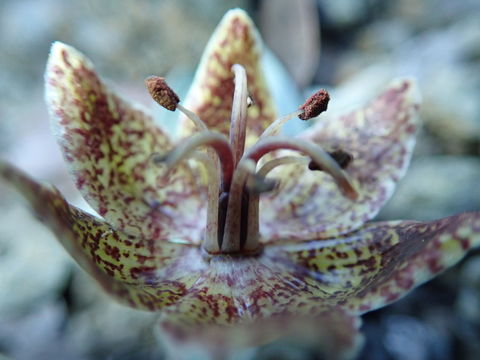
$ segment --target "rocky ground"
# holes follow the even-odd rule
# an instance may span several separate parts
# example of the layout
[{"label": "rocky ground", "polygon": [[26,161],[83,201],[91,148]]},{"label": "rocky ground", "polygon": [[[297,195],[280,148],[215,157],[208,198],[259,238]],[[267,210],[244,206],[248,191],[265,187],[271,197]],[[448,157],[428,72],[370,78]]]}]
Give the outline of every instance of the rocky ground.
[{"label": "rocky ground", "polygon": [[[380,219],[432,219],[480,207],[480,3],[476,0],[397,0],[386,2],[378,0],[214,1],[204,0],[120,1],[0,0],[0,153],[34,176],[55,183],[72,203],[82,204],[65,171],[59,152],[49,131],[47,114],[43,101],[43,73],[50,43],[59,40],[72,44],[93,59],[100,73],[125,95],[150,106],[142,80],[149,74],[167,75],[181,92],[185,91],[209,35],[227,8],[239,5],[251,12],[269,46],[284,66],[270,56],[267,60],[269,74],[281,112],[290,112],[312,88],[329,87],[332,95],[331,112],[352,107],[365,101],[395,76],[406,75],[417,77],[423,96],[421,115],[423,123],[411,168],[392,199],[380,215]],[[0,187],[0,354],[13,359],[155,359],[164,357],[164,351],[152,331],[153,316],[121,307],[103,295],[88,277],[76,267],[45,228],[34,220],[17,197],[4,187]],[[476,359],[480,350],[480,251],[475,251],[458,265],[395,304],[364,316],[365,347],[359,359]],[[237,359],[315,359],[319,356],[311,349],[276,345],[239,353]]]}]

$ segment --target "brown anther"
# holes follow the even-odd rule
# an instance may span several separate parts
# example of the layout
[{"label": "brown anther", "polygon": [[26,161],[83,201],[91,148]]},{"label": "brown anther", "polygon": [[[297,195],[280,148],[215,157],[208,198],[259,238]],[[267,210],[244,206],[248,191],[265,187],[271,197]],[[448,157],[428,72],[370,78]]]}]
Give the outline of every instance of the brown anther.
[{"label": "brown anther", "polygon": [[158,165],[165,163],[168,154],[152,153],[149,157],[149,159],[153,164]]},{"label": "brown anther", "polygon": [[[328,153],[337,163],[342,169],[344,169],[350,164],[353,159],[352,155],[342,150],[338,149]],[[310,161],[308,168],[311,170],[315,170],[322,171],[323,169],[313,161]]]},{"label": "brown anther", "polygon": [[255,102],[253,98],[250,93],[248,93],[247,100],[247,107],[251,107],[251,106],[255,105]]},{"label": "brown anther", "polygon": [[308,120],[319,115],[321,113],[327,110],[328,104],[330,97],[328,93],[325,89],[321,89],[307,99],[303,105],[298,108],[304,112],[297,116],[302,120]]},{"label": "brown anther", "polygon": [[171,111],[175,111],[180,100],[176,93],[169,87],[164,78],[156,76],[151,76],[145,79],[145,84],[150,94],[155,101],[160,105],[166,109]]}]

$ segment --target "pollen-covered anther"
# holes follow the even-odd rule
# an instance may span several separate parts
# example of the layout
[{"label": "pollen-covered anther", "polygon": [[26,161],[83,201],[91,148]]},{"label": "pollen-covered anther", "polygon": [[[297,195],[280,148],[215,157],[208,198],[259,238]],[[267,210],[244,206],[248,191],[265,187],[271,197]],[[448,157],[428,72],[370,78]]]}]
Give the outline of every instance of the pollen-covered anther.
[{"label": "pollen-covered anther", "polygon": [[160,105],[166,109],[171,111],[175,111],[180,100],[176,93],[169,87],[164,78],[157,76],[151,76],[145,79],[145,83],[148,90],[153,99]]},{"label": "pollen-covered anther", "polygon": [[312,118],[316,117],[323,112],[327,110],[328,105],[330,98],[329,94],[325,89],[321,89],[307,99],[305,103],[298,108],[304,112],[297,116],[302,120],[308,120]]},{"label": "pollen-covered anther", "polygon": [[168,153],[160,154],[162,153],[152,153],[149,158],[149,159],[153,164],[158,166],[162,164],[164,164],[167,159]]},{"label": "pollen-covered anther", "polygon": [[[353,160],[353,156],[349,153],[340,149],[338,149],[328,153],[337,163],[342,169],[346,169],[348,166]],[[313,161],[310,161],[308,165],[309,170],[318,171],[323,171],[324,169],[318,164]]]},{"label": "pollen-covered anther", "polygon": [[255,101],[251,95],[252,94],[248,93],[247,100],[247,107],[251,107],[251,106],[255,105]]}]

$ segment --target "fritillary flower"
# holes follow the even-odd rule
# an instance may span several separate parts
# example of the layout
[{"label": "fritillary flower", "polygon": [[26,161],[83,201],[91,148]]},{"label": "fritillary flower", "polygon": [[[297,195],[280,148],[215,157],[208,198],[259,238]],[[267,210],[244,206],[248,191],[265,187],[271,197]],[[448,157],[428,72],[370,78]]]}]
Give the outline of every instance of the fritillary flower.
[{"label": "fritillary flower", "polygon": [[359,315],[391,303],[462,258],[469,249],[480,244],[480,212],[465,213],[431,222],[401,221],[369,222],[386,202],[408,167],[415,141],[416,118],[419,102],[415,83],[408,79],[396,80],[363,108],[325,122],[321,115],[313,126],[295,137],[280,134],[284,122],[316,117],[328,108],[329,94],[321,89],[292,113],[278,118],[262,73],[260,38],[250,18],[240,9],[226,13],[209,42],[186,100],[182,102],[162,77],[148,77],[145,83],[153,98],[168,110],[181,112],[178,134],[170,134],[155,124],[148,112],[116,95],[98,77],[91,62],[74,48],[59,42],[53,44],[46,71],[46,97],[54,132],[77,188],[99,216],[93,216],[69,204],[54,187],[38,183],[7,163],[0,163],[0,176],[23,193],[40,219],[51,228],[67,251],[107,292],[127,306],[160,313],[159,326],[174,340],[197,340],[229,346],[262,343],[288,332],[318,334],[329,352],[347,351],[358,345]]}]

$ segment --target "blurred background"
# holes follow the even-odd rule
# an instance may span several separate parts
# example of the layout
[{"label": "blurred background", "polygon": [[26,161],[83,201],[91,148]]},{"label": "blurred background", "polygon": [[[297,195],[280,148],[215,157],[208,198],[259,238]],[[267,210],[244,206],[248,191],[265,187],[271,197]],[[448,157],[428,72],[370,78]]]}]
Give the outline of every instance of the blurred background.
[{"label": "blurred background", "polygon": [[[291,112],[314,88],[327,87],[332,94],[331,112],[352,108],[365,102],[396,76],[407,75],[417,78],[423,95],[421,117],[423,122],[411,168],[392,199],[378,218],[429,220],[468,210],[480,210],[480,2],[476,0],[391,0],[247,0],[239,1],[177,0],[98,1],[24,0],[0,0],[0,154],[37,178],[54,183],[75,204],[83,204],[68,177],[49,127],[43,92],[43,74],[51,41],[58,40],[73,45],[92,59],[103,78],[122,94],[147,106],[153,106],[143,86],[143,78],[152,74],[166,76],[180,94],[185,93],[209,36],[227,9],[239,6],[249,11],[259,28],[268,50],[265,62],[268,77],[281,113]],[[0,184],[0,358],[25,359],[162,359],[166,354],[152,332],[155,319],[152,315],[124,308],[107,298],[69,258],[50,233],[34,219],[16,195]],[[390,307],[364,315],[365,346],[359,359],[477,359],[480,352],[480,251],[475,251],[458,265]],[[275,344],[238,353],[236,359],[318,359],[313,349]]]}]

